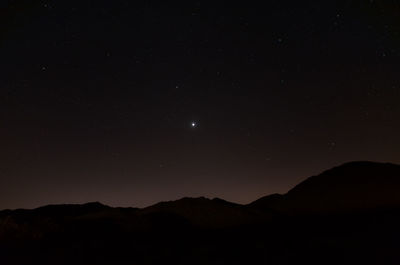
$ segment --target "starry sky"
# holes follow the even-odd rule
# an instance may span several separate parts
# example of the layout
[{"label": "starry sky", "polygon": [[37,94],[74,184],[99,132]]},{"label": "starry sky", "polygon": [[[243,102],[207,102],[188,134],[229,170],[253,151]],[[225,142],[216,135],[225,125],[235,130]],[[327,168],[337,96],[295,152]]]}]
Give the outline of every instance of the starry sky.
[{"label": "starry sky", "polygon": [[98,201],[113,206],[143,207],[161,201],[178,199],[185,196],[219,197],[233,202],[248,203],[270,193],[284,193],[305,178],[342,163],[355,160],[365,160],[400,163],[400,3],[394,0],[360,0],[314,1],[276,0],[252,2],[213,1],[41,0],[5,0],[0,2],[0,208],[32,208],[47,204]]}]

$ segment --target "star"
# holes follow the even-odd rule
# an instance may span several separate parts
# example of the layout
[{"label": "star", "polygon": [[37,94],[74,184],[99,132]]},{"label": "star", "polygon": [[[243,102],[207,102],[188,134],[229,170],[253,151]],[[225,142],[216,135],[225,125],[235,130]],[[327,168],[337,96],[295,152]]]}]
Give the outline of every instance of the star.
[{"label": "star", "polygon": [[194,128],[198,127],[197,126],[197,123],[193,121],[191,123],[191,127]]}]

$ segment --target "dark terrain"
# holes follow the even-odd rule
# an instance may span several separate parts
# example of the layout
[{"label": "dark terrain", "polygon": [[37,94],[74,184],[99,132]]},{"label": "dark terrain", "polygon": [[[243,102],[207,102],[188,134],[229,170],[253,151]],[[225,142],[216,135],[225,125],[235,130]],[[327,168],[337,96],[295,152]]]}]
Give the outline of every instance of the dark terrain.
[{"label": "dark terrain", "polygon": [[82,205],[51,205],[31,210],[6,210],[0,212],[0,264],[194,264],[400,264],[400,165],[365,162],[353,162],[332,169],[307,179],[284,195],[269,195],[247,205],[240,205],[219,199],[193,198],[184,198],[178,201],[164,202],[142,209],[130,208],[112,208],[96,202]]}]

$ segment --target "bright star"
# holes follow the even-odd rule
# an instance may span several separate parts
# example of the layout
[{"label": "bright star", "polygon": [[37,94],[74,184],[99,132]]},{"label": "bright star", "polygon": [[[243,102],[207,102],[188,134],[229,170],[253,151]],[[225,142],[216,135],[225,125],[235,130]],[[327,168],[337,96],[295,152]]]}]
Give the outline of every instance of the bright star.
[{"label": "bright star", "polygon": [[197,123],[195,122],[191,122],[191,127],[193,128],[197,127]]}]

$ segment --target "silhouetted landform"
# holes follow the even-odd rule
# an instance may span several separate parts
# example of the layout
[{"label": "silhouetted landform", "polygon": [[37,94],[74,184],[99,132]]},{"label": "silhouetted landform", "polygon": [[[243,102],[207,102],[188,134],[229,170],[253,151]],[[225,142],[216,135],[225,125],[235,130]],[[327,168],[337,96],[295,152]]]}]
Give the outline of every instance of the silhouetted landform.
[{"label": "silhouetted landform", "polygon": [[236,204],[219,199],[195,198],[184,198],[176,201],[162,202],[146,208],[112,208],[97,202],[80,205],[51,205],[31,210],[6,210],[0,212],[0,264],[169,264],[400,264],[400,165],[366,162],[351,162],[307,179],[283,195],[276,194],[267,196],[247,205]]},{"label": "silhouetted landform", "polygon": [[287,213],[307,213],[305,212],[326,213],[371,210],[379,208],[395,207],[400,206],[400,166],[387,163],[386,164],[367,162],[351,162],[324,172],[317,176],[310,177],[293,188],[287,194],[283,195],[276,194],[264,197],[250,204],[251,205],[267,209],[273,209]]}]

